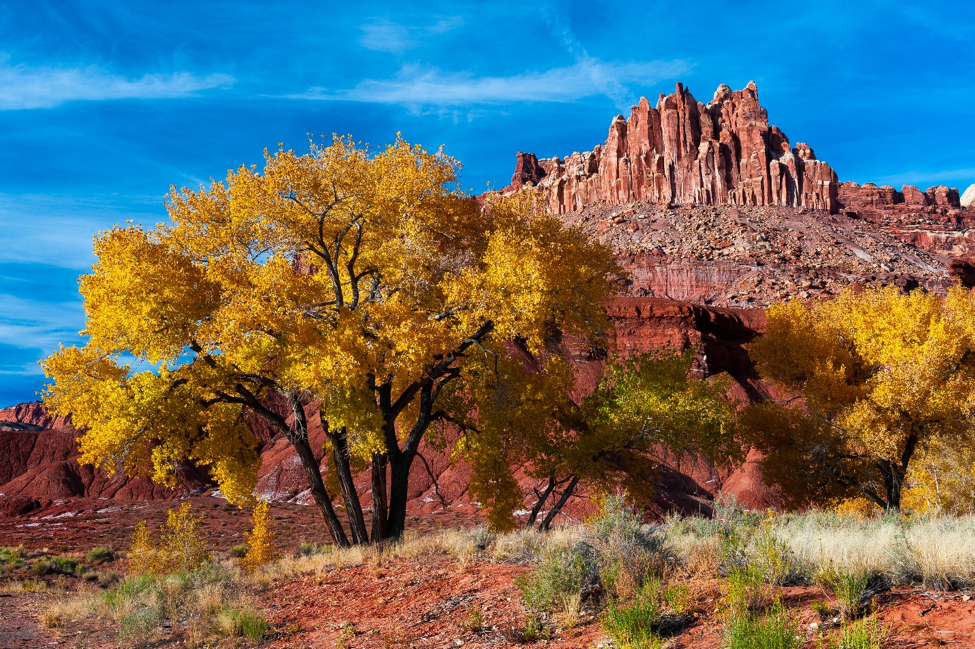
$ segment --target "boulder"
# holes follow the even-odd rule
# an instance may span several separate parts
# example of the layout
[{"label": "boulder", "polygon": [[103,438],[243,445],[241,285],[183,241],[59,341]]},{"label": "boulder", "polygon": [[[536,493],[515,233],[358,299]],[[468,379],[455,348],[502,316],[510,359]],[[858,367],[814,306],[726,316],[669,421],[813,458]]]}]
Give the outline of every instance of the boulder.
[{"label": "boulder", "polygon": [[973,184],[967,188],[963,194],[960,199],[960,206],[967,208],[971,208],[975,207],[975,184]]}]

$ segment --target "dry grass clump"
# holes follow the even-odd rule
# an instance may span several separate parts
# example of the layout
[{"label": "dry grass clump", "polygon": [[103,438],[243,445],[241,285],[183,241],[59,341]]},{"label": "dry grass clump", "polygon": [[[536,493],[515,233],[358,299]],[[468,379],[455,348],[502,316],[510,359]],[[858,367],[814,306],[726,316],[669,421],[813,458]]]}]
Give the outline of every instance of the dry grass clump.
[{"label": "dry grass clump", "polygon": [[665,524],[666,543],[687,574],[712,575],[737,567],[758,566],[766,582],[776,584],[815,579],[826,570],[858,575],[897,584],[921,583],[928,587],[957,588],[975,584],[975,517],[927,516],[890,516],[868,519],[832,512],[811,512],[800,514],[749,513],[732,505],[720,505],[713,520],[700,517],[671,517]]},{"label": "dry grass clump", "polygon": [[141,647],[153,643],[166,633],[164,627],[168,623],[170,635],[183,638],[188,646],[206,646],[216,637],[247,638],[258,640],[266,635],[271,628],[256,611],[250,589],[233,565],[211,563],[197,570],[166,575],[141,574],[129,576],[117,586],[106,591],[86,590],[58,599],[40,614],[41,623],[52,628],[64,627],[68,622],[95,619],[106,621],[117,629],[120,643],[124,646]]},{"label": "dry grass clump", "polygon": [[[202,518],[191,514],[188,503],[169,512],[167,521],[157,538],[150,533],[144,522],[136,527],[128,555],[129,575],[117,585],[100,591],[91,587],[79,589],[73,596],[59,597],[40,614],[40,622],[51,628],[64,627],[67,622],[94,619],[115,626],[121,646],[139,647],[153,643],[165,634],[182,639],[185,645],[191,647],[211,646],[218,637],[262,639],[271,629],[263,617],[256,612],[252,595],[254,584],[243,577],[235,562],[218,563],[213,561],[197,529]],[[268,545],[273,536],[257,516],[257,532],[252,532],[250,550],[259,553],[247,567],[265,562],[270,559]],[[113,561],[115,553],[106,548],[97,548],[90,553],[93,562]],[[45,564],[54,565],[56,557]]]},{"label": "dry grass clump", "polygon": [[402,539],[381,544],[341,548],[330,545],[320,546],[302,543],[295,555],[283,557],[262,572],[267,578],[288,578],[293,576],[318,573],[400,558],[413,559],[432,556],[450,557],[464,563],[481,556],[494,562],[515,563],[534,563],[547,549],[569,547],[583,538],[581,527],[555,528],[546,533],[535,530],[521,530],[504,534],[494,534],[483,527],[444,529],[425,534],[407,533]]},{"label": "dry grass clump", "polygon": [[70,622],[97,616],[100,612],[104,611],[100,600],[90,594],[80,597],[76,595],[69,597],[61,596],[57,598],[41,612],[38,618],[42,625],[48,628],[62,628]]},{"label": "dry grass clump", "polygon": [[812,513],[803,515],[782,516],[775,524],[775,533],[803,563],[809,564],[813,572],[831,564],[849,572],[882,576],[895,583],[922,583],[928,587],[957,588],[975,583],[975,517],[925,516],[905,518],[890,516],[866,520],[829,513]]}]

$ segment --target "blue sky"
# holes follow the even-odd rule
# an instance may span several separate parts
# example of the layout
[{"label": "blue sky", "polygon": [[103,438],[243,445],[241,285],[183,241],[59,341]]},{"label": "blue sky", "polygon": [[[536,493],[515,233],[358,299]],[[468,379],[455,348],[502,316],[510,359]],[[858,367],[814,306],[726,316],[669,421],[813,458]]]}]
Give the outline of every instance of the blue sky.
[{"label": "blue sky", "polygon": [[588,149],[604,139],[610,120],[645,95],[652,99],[681,81],[706,102],[720,82],[739,89],[753,78],[771,118],[794,142],[806,141],[848,181],[966,187],[975,181],[975,17],[970,0],[910,4],[892,0],[797,3],[762,1],[494,2],[160,2],[8,0],[0,4],[0,407],[35,398],[44,380],[36,364],[60,342],[77,343],[84,319],[75,279],[92,264],[91,235],[127,219],[153,224],[164,218],[163,197],[170,184],[193,187],[240,164],[260,162],[263,147],[305,148],[308,134],[346,133],[377,146],[392,140],[396,132],[432,148],[440,144],[465,163],[463,181],[475,191],[508,183],[518,149],[548,156]]}]

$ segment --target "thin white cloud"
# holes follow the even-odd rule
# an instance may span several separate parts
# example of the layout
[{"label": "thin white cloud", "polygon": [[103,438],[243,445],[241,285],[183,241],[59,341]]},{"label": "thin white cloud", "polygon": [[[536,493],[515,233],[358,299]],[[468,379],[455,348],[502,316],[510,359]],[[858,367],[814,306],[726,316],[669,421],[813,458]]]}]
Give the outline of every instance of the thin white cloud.
[{"label": "thin white cloud", "polygon": [[423,38],[448,32],[460,26],[464,22],[458,15],[439,19],[430,25],[408,25],[394,22],[384,19],[368,22],[361,27],[362,35],[358,43],[367,49],[392,53],[400,53],[417,45]]},{"label": "thin white cloud", "polygon": [[138,78],[131,79],[93,66],[76,68],[32,67],[24,65],[11,65],[0,59],[0,110],[17,110],[55,107],[70,101],[97,101],[127,99],[155,99],[189,97],[201,91],[222,87],[228,87],[236,81],[233,77],[225,74],[198,76],[185,71],[166,74],[148,74]]},{"label": "thin white cloud", "polygon": [[892,185],[898,187],[904,184],[918,185],[922,190],[933,185],[955,185],[960,182],[962,192],[970,183],[975,182],[975,167],[934,171],[910,171],[884,177],[875,182]]},{"label": "thin white cloud", "polygon": [[[0,193],[0,230],[3,244],[0,248],[0,262],[37,263],[59,267],[86,270],[95,260],[92,250],[94,235],[128,219],[154,224],[163,218],[162,197],[119,196],[117,202],[95,198],[85,199],[62,195],[45,195]],[[125,200],[137,201],[143,205],[143,211],[123,206]],[[150,210],[154,202],[159,205],[158,211]]]},{"label": "thin white cloud", "polygon": [[[0,303],[2,310],[0,317],[0,343],[27,350],[39,349],[46,354],[54,350],[59,343],[75,344],[80,340],[78,333],[84,326],[85,318],[80,294],[77,301],[52,303],[25,299],[9,294],[0,294]],[[38,366],[29,363],[20,369],[7,367],[6,372],[12,373],[35,374],[42,373]]]},{"label": "thin white cloud", "polygon": [[581,67],[591,70],[592,81],[598,88],[600,93],[610,98],[623,112],[632,101],[631,91],[624,85],[630,81],[619,74],[614,74],[612,70],[608,71],[600,67],[597,60],[591,56],[583,45],[578,39],[571,28],[568,17],[563,8],[552,2],[542,2],[539,6],[539,13],[551,32],[561,43],[566,52],[572,56]]},{"label": "thin white cloud", "polygon": [[[623,98],[607,94],[609,85],[630,83],[647,86],[683,75],[691,68],[684,60],[617,63],[604,63],[588,58],[567,67],[500,77],[478,77],[466,72],[456,73],[415,66],[404,67],[395,78],[384,80],[366,79],[351,89],[334,91],[319,87],[291,97],[313,100],[336,100],[401,105],[416,110],[426,107],[448,107],[517,102],[568,102],[595,95],[607,95],[619,104]],[[631,102],[637,98],[628,94],[626,100]]]}]

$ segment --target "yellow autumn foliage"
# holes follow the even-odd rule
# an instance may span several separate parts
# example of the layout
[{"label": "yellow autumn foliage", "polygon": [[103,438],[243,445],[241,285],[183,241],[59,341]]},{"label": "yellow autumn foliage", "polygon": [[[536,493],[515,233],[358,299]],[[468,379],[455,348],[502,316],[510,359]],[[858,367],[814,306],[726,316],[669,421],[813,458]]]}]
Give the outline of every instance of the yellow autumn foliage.
[{"label": "yellow autumn foliage", "polygon": [[247,552],[241,560],[241,565],[245,572],[253,572],[277,559],[275,548],[275,534],[272,519],[270,513],[270,506],[268,502],[261,500],[256,503],[253,509],[251,529],[246,538]]},{"label": "yellow autumn foliage", "polygon": [[204,517],[193,515],[189,501],[184,503],[179,507],[168,510],[166,522],[161,526],[158,537],[154,537],[149,531],[146,521],[139,522],[134,529],[128,553],[129,571],[138,574],[166,574],[196,570],[206,564],[211,558],[198,528]]},{"label": "yellow autumn foliage", "polygon": [[[400,534],[405,516],[405,482],[420,439],[433,420],[462,416],[493,394],[489,379],[511,340],[540,355],[560,335],[597,342],[609,329],[603,305],[622,275],[612,251],[543,211],[531,192],[475,199],[457,185],[458,162],[440,150],[431,152],[400,139],[377,151],[339,136],[303,155],[290,150],[266,151],[263,168],[242,166],[200,189],[172,188],[167,201],[168,223],[118,226],[96,237],[97,262],[80,283],[87,318],[85,347],[61,347],[42,364],[50,381],[43,399],[52,413],[70,414],[81,431],[81,461],[172,485],[182,462],[206,467],[231,503],[250,503],[260,457],[247,418],[261,417],[287,438],[313,473],[305,409],[315,403],[328,434],[343,436],[340,457],[354,464],[388,462],[391,474],[388,533]],[[526,416],[549,416],[541,404],[555,388],[514,380],[507,391]],[[325,487],[311,486],[337,543],[344,538]],[[555,351],[547,362],[559,390],[571,384],[563,351]],[[486,435],[506,435],[506,419],[491,415],[480,424]]]},{"label": "yellow autumn foliage", "polygon": [[911,502],[935,503],[938,499],[920,492],[935,489],[933,467],[955,463],[958,486],[965,485],[967,499],[975,495],[971,490],[971,465],[958,467],[954,459],[974,457],[975,440],[975,296],[958,286],[944,296],[918,291],[901,294],[897,287],[871,288],[859,293],[847,289],[835,299],[806,306],[797,301],[772,306],[768,312],[768,332],[754,343],[751,353],[761,375],[802,397],[786,407],[765,403],[745,411],[742,422],[754,432],[754,442],[771,455],[765,464],[768,475],[798,502],[828,502],[864,496],[882,508],[899,509],[904,488],[918,489]]}]

